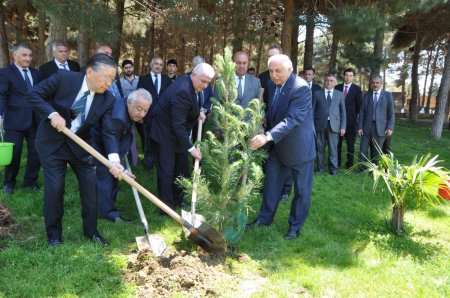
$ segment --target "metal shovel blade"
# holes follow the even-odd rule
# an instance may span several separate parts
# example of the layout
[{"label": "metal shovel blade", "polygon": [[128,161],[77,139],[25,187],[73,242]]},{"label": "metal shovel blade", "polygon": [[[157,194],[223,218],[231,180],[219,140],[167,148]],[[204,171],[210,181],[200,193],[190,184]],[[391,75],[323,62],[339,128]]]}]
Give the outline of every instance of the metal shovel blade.
[{"label": "metal shovel blade", "polygon": [[166,244],[163,238],[160,234],[147,234],[147,235],[139,237],[135,237],[138,248],[139,251],[146,250],[150,250],[156,256],[162,256],[166,248]]}]

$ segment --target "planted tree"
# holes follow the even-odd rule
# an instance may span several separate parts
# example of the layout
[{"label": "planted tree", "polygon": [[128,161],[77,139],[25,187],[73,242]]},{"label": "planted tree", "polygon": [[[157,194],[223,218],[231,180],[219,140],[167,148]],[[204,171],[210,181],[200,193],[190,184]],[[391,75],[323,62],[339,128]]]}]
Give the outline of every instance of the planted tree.
[{"label": "planted tree", "polygon": [[[206,132],[206,140],[201,142],[202,160],[202,175],[194,175],[197,179],[198,210],[212,226],[224,234],[225,239],[232,244],[237,243],[244,231],[251,200],[259,195],[260,188],[262,183],[263,173],[260,165],[265,153],[261,150],[252,151],[249,147],[249,139],[259,132],[263,115],[263,104],[257,99],[253,99],[245,109],[235,103],[237,96],[237,91],[235,83],[235,65],[232,61],[232,54],[228,47],[225,51],[225,56],[217,55],[214,64],[215,68],[219,75],[216,85],[218,98],[213,98],[213,114],[215,126],[221,133],[221,138],[217,138],[212,132]],[[179,181],[187,194],[191,192],[193,183],[190,179],[181,179]]]}]

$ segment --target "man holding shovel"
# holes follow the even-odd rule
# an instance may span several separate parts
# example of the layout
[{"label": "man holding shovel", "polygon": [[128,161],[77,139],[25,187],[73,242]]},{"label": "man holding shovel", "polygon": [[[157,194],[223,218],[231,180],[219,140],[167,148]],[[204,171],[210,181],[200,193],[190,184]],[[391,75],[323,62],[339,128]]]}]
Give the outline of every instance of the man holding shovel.
[{"label": "man holding shovel", "polygon": [[[183,197],[183,189],[175,183],[176,178],[180,176],[188,177],[188,154],[192,155],[195,159],[201,160],[202,157],[200,149],[194,147],[190,139],[190,135],[191,131],[198,120],[204,121],[206,117],[204,110],[200,109],[198,103],[199,99],[198,94],[207,87],[214,77],[214,70],[208,63],[200,63],[195,67],[190,75],[180,77],[173,83],[169,87],[159,99],[157,103],[152,109],[150,116],[151,122],[150,137],[155,150],[155,155],[157,163],[157,178],[158,193],[161,200],[171,208],[174,209],[181,204]],[[161,211],[161,214],[166,214]]]},{"label": "man holding shovel", "polygon": [[100,122],[101,132],[111,166],[111,173],[116,177],[120,177],[123,168],[120,163],[111,116],[116,98],[108,90],[116,76],[116,64],[111,58],[104,54],[96,54],[88,62],[86,66],[86,73],[68,72],[59,72],[34,87],[28,96],[29,103],[42,119],[37,132],[36,147],[44,172],[45,179],[44,190],[44,213],[45,225],[49,247],[61,246],[62,236],[62,225],[65,177],[69,163],[78,180],[82,208],[83,228],[84,236],[90,240],[106,248],[108,242],[99,233],[97,229],[97,217],[98,209],[95,164],[91,155],[81,147],[61,132],[66,127],[87,143],[91,143],[91,128]]},{"label": "man holding shovel", "polygon": [[[137,156],[136,143],[134,137],[135,122],[141,122],[147,113],[152,102],[152,96],[147,90],[140,88],[130,93],[127,99],[123,98],[115,101],[112,115],[112,119],[115,130],[115,140],[119,149],[119,155],[122,162],[130,150],[134,164],[137,164]],[[106,166],[99,162],[96,169],[99,201],[99,212],[102,217],[113,222],[129,222],[129,220],[121,216],[120,211],[116,209],[115,204],[118,188],[118,180],[113,177]],[[97,124],[92,131],[92,135],[93,147],[102,154],[106,156],[106,149],[107,145],[103,141],[100,124]],[[127,174],[134,178],[131,172]],[[121,163],[125,168],[125,162]]]}]

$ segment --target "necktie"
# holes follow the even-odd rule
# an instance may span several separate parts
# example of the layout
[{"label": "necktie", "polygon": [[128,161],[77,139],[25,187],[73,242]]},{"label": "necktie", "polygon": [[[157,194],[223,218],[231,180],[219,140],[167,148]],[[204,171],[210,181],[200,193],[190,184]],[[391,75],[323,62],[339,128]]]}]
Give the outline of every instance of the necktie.
[{"label": "necktie", "polygon": [[346,97],[348,93],[348,86],[345,86],[344,89],[344,97]]},{"label": "necktie", "polygon": [[239,77],[239,81],[237,90],[238,96],[238,100],[241,101],[242,99],[242,86],[241,81],[242,83],[242,77]]},{"label": "necktie", "polygon": [[197,98],[198,102],[199,110],[203,107],[203,91],[197,93]]},{"label": "necktie", "polygon": [[24,73],[24,77],[28,90],[31,90],[33,86],[32,85],[27,73],[29,71],[26,69],[22,69],[22,70]]},{"label": "necktie", "polygon": [[158,95],[159,95],[158,80],[158,76],[157,74],[153,75],[155,76],[154,85]]},{"label": "necktie", "polygon": [[60,64],[60,69],[65,70],[67,70],[67,68],[65,64]]},{"label": "necktie", "polygon": [[373,121],[376,121],[376,107],[378,99],[378,93],[376,92],[374,93],[373,104]]},{"label": "necktie", "polygon": [[331,104],[331,91],[327,91],[327,98],[326,96],[328,106],[332,105]]},{"label": "necktie", "polygon": [[86,119],[85,118],[85,111],[87,99],[87,97],[90,92],[89,90],[85,92],[80,99],[75,102],[71,108],[72,119],[73,118],[74,119],[80,115],[81,113],[81,125],[83,125]]},{"label": "necktie", "polygon": [[281,85],[276,85],[276,89],[272,102],[272,107],[274,107],[279,96],[281,88]]},{"label": "necktie", "polygon": [[133,122],[131,130],[132,134],[132,140],[130,150],[131,155],[132,159],[133,166],[137,166],[138,160],[138,156],[136,144],[135,131],[135,125]]}]

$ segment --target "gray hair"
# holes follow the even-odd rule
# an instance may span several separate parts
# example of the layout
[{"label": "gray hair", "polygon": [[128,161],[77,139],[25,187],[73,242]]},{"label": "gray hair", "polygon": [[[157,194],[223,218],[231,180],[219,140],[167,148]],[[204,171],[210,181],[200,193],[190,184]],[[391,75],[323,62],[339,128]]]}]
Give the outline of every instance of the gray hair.
[{"label": "gray hair", "polygon": [[206,63],[200,63],[193,69],[192,73],[199,75],[201,75],[203,74],[207,76],[212,79],[215,75],[215,72],[212,66]]},{"label": "gray hair", "polygon": [[374,80],[375,79],[379,79],[381,83],[383,80],[383,79],[381,75],[375,74],[370,77],[370,82]]},{"label": "gray hair", "polygon": [[53,42],[52,45],[52,50],[53,52],[57,50],[57,47],[62,46],[66,47],[66,49],[68,49],[68,45],[66,43],[57,41],[55,42]]},{"label": "gray hair", "polygon": [[270,66],[270,63],[275,62],[273,61],[279,62],[282,64],[283,68],[284,68],[287,70],[291,70],[293,69],[293,65],[292,62],[288,56],[283,54],[278,54],[271,56],[268,60],[268,66]]},{"label": "gray hair", "polygon": [[146,90],[142,88],[140,88],[131,92],[128,96],[127,100],[131,102],[132,102],[136,101],[138,97],[140,97],[151,104],[152,104],[152,97],[150,93]]},{"label": "gray hair", "polygon": [[205,63],[205,59],[201,56],[194,56],[192,60],[192,64],[196,66],[197,65],[201,63]]},{"label": "gray hair", "polygon": [[12,46],[12,50],[15,54],[16,53],[22,48],[27,49],[31,51],[32,50],[30,46],[26,43],[22,42],[20,42],[15,44]]},{"label": "gray hair", "polygon": [[157,60],[161,60],[162,63],[163,61],[163,59],[161,57],[157,56],[155,56],[155,58],[154,56],[150,62],[150,66],[151,65],[155,62],[155,60],[159,59]]},{"label": "gray hair", "polygon": [[99,46],[96,50],[97,55],[99,53],[104,53],[104,52],[103,48],[108,47],[111,51],[112,53],[112,48],[108,45],[103,45]]},{"label": "gray hair", "polygon": [[268,48],[268,52],[269,51],[273,49],[277,49],[279,52],[279,54],[283,54],[282,48],[280,46],[276,45],[272,45]]}]

